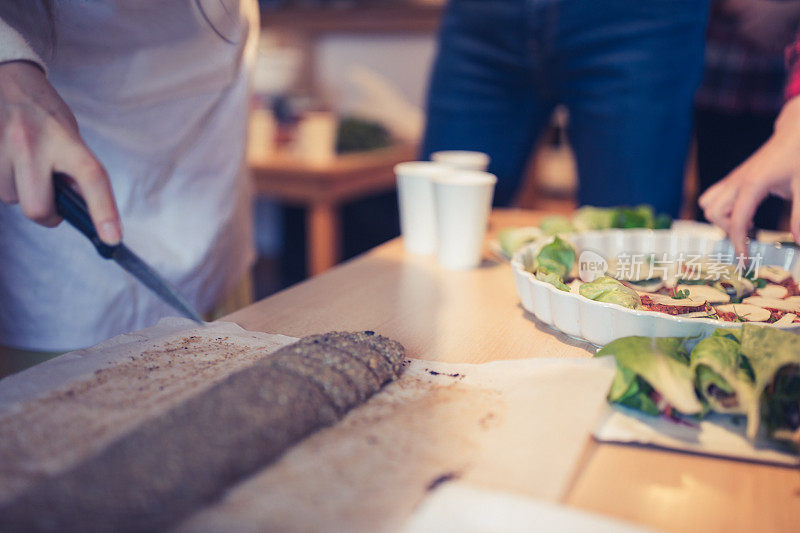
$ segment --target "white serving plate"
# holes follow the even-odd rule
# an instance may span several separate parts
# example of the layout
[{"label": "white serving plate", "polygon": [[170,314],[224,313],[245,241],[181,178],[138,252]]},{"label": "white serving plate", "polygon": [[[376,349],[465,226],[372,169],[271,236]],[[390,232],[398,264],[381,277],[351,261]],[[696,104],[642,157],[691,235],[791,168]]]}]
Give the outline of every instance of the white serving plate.
[{"label": "white serving plate", "polygon": [[[516,290],[523,307],[543,322],[567,334],[601,346],[621,337],[637,335],[654,337],[671,336],[704,338],[720,327],[741,327],[741,323],[734,323],[702,318],[682,318],[655,312],[628,309],[617,305],[593,301],[579,295],[559,290],[550,284],[538,280],[525,269],[532,265],[539,249],[550,240],[529,244],[515,253],[511,261]],[[575,246],[577,255],[586,250],[594,251],[606,258],[622,253],[659,254],[667,253],[669,257],[677,257],[679,253],[708,255],[713,254],[734,255],[733,247],[718,229],[706,224],[690,222],[676,222],[671,230],[619,229],[585,232],[563,236]],[[750,246],[750,255],[762,254],[762,265],[776,265],[790,271],[796,279],[800,279],[800,248],[753,241]],[[782,328],[800,333],[800,323]]]}]

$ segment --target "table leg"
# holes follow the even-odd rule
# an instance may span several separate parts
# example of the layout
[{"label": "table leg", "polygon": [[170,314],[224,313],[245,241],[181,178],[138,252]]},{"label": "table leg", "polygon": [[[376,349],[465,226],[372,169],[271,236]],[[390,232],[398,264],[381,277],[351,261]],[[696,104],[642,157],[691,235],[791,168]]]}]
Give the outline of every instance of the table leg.
[{"label": "table leg", "polygon": [[328,203],[316,203],[309,206],[307,213],[307,268],[310,276],[316,275],[330,269],[339,261],[341,252],[340,245],[340,215],[338,206]]}]

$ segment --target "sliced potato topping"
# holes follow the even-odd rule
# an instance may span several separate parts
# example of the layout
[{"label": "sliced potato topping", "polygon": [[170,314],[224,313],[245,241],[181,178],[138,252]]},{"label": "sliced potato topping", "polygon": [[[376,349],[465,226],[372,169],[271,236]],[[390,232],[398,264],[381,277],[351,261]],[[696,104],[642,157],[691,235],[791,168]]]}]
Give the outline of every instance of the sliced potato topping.
[{"label": "sliced potato topping", "polygon": [[706,300],[704,299],[691,297],[682,299],[676,299],[667,295],[659,294],[649,295],[653,304],[680,307],[700,307],[706,304]]},{"label": "sliced potato topping", "polygon": [[758,277],[766,280],[772,283],[781,284],[791,277],[791,273],[781,267],[770,265],[766,265],[758,267]]},{"label": "sliced potato topping", "polygon": [[773,309],[781,311],[796,313],[800,313],[800,300],[769,298],[761,296],[752,296],[743,300],[743,303],[752,305],[768,309]]},{"label": "sliced potato topping", "polygon": [[676,292],[683,290],[688,291],[689,296],[691,299],[698,300],[703,299],[712,304],[721,304],[730,302],[730,295],[713,287],[705,285],[696,285],[680,284],[675,287]]},{"label": "sliced potato topping", "polygon": [[741,319],[752,322],[767,322],[771,317],[770,311],[758,306],[744,303],[742,304],[729,304],[716,306],[715,308],[720,315],[725,314],[732,314]]},{"label": "sliced potato topping", "polygon": [[772,324],[778,327],[788,326],[794,323],[798,316],[792,313],[787,313],[779,319]]},{"label": "sliced potato topping", "polygon": [[714,318],[714,313],[707,311],[694,311],[690,312],[674,315],[682,318]]},{"label": "sliced potato topping", "polygon": [[785,286],[776,284],[769,284],[762,288],[757,289],[756,293],[760,296],[771,298],[781,299],[785,298],[788,294],[788,290]]}]

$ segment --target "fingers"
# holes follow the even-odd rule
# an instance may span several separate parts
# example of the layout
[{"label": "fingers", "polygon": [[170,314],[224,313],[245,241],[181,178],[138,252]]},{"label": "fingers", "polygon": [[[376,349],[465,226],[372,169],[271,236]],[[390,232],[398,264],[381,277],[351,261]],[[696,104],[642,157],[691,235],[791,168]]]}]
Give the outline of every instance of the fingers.
[{"label": "fingers", "polygon": [[55,209],[54,202],[54,194],[49,169],[36,166],[33,160],[18,159],[14,166],[14,180],[20,205],[24,214],[32,220],[47,227],[53,227],[59,224],[61,220]]},{"label": "fingers", "polygon": [[13,154],[6,166],[8,174],[3,181],[3,194],[11,200],[17,199],[25,215],[32,220],[47,227],[52,227],[60,223],[60,218],[56,212],[53,202],[54,193],[50,184],[49,168],[41,156],[41,129],[20,115],[12,115],[5,138],[6,144],[10,149],[4,154]]},{"label": "fingers", "polygon": [[122,240],[119,217],[106,171],[80,139],[56,128],[50,127],[45,135],[35,135],[28,132],[18,133],[14,145],[14,158],[0,183],[0,200],[9,203],[19,202],[23,213],[32,220],[47,227],[57,226],[62,221],[55,208],[52,172],[58,170],[66,173],[72,177],[86,202],[93,222],[101,239],[108,244],[115,244]]},{"label": "fingers", "polygon": [[54,169],[65,173],[73,178],[88,207],[90,215],[100,238],[105,242],[112,245],[119,243],[122,237],[121,226],[108,175],[102,165],[82,143],[73,143],[63,150],[60,157],[56,161]]},{"label": "fingers", "polygon": [[[711,222],[724,230],[728,235],[735,248],[737,255],[747,255],[747,234],[752,224],[753,217],[758,206],[768,194],[767,181],[752,173],[752,168],[747,162],[735,170],[725,178],[707,190],[698,200],[699,205],[703,208],[706,218]],[[800,217],[797,225],[800,226]]]},{"label": "fingers", "polygon": [[0,202],[8,204],[16,204],[19,200],[16,190],[16,186],[13,179],[14,172],[11,161],[1,155],[0,156]]},{"label": "fingers", "polygon": [[790,229],[794,239],[800,245],[800,179],[793,179],[791,185],[792,193],[792,204],[790,224]]},{"label": "fingers", "polygon": [[705,217],[711,222],[727,232],[729,231],[730,216],[740,188],[738,179],[735,173],[709,188],[699,199],[699,204],[704,211]]},{"label": "fingers", "polygon": [[721,183],[717,183],[706,190],[698,199],[698,205],[704,210],[710,207],[716,197],[718,196]]},{"label": "fingers", "polygon": [[748,251],[746,243],[747,233],[751,226],[757,208],[767,195],[767,190],[756,186],[746,186],[741,189],[736,199],[731,213],[728,234],[735,248],[737,255],[747,255]]},{"label": "fingers", "polygon": [[119,217],[106,171],[81,139],[75,118],[68,107],[49,83],[41,70],[27,63],[9,62],[0,64],[0,200],[10,203],[18,201],[24,213],[33,220],[47,226],[56,225],[60,220],[55,208],[52,171],[61,171],[71,176],[85,200],[92,220],[101,239],[110,244],[117,244],[121,238]]}]

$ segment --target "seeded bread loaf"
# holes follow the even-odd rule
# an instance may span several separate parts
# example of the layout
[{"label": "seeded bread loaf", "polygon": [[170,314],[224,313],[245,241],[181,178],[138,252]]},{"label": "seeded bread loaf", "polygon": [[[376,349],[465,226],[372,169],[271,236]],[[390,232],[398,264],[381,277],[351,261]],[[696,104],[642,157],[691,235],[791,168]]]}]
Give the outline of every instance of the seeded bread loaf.
[{"label": "seeded bread loaf", "polygon": [[308,434],[335,421],[398,376],[404,355],[401,345],[370,332],[356,333],[331,333],[307,338],[281,349],[160,415],[143,423],[96,454],[61,473],[44,479],[16,498],[0,506],[0,531],[148,531],[165,529],[210,502],[238,480],[275,460],[284,450]]}]

